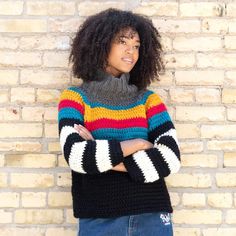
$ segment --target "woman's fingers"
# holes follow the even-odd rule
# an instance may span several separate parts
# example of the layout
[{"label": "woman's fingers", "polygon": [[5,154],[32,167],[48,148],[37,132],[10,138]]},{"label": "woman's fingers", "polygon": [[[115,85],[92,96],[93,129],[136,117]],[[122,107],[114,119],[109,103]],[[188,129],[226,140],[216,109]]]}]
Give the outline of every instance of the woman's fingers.
[{"label": "woman's fingers", "polygon": [[87,140],[94,140],[93,136],[92,135],[86,128],[81,125],[79,125],[75,124],[74,127],[79,133],[81,137]]}]

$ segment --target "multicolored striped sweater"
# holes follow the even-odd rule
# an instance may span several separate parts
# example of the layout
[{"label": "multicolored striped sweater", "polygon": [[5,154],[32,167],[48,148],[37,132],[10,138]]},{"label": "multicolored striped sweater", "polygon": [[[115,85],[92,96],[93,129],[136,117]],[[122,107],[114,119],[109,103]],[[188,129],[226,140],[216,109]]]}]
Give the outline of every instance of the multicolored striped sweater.
[{"label": "multicolored striped sweater", "polygon": [[[100,217],[112,217],[142,213],[163,211],[172,212],[169,195],[163,178],[180,170],[180,154],[176,135],[176,131],[165,106],[158,95],[147,89],[139,91],[136,86],[128,84],[129,74],[123,74],[119,79],[105,74],[103,80],[83,83],[80,87],[70,87],[61,93],[58,109],[59,133],[61,147],[65,158],[72,171],[72,191],[74,216],[79,218]],[[120,141],[134,139],[139,138],[148,140],[154,144],[153,148],[139,151],[127,157],[123,156]],[[89,130],[95,140],[86,140],[82,138],[74,127],[74,124],[81,124]],[[118,172],[110,169],[122,162],[123,162],[128,172]]]}]

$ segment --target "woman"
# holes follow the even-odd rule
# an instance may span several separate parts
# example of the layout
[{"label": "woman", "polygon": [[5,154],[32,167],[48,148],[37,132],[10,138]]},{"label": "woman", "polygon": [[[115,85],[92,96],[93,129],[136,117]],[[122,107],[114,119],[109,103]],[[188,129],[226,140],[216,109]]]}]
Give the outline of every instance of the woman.
[{"label": "woman", "polygon": [[73,65],[73,73],[75,77],[82,78],[83,82],[81,86],[68,88],[62,92],[58,108],[59,131],[61,147],[65,158],[72,171],[72,191],[74,216],[79,219],[79,225],[78,236],[138,236],[142,235],[149,236],[153,235],[168,236],[173,235],[172,225],[170,215],[172,208],[164,177],[179,170],[180,166],[180,155],[175,129],[165,106],[158,95],[146,87],[154,80],[159,77],[159,73],[163,68],[161,53],[160,35],[148,18],[131,12],[112,9],[108,9],[86,19],[79,29],[73,41],[70,59]]}]

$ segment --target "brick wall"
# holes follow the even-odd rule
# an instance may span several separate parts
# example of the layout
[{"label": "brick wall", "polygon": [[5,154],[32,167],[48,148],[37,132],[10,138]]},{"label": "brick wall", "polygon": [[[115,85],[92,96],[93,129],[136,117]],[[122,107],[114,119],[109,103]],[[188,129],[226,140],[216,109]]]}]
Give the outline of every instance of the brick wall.
[{"label": "brick wall", "polygon": [[236,43],[236,2],[231,0],[215,1],[123,1],[65,1],[34,1],[0,1],[0,156],[0,236],[23,236],[74,236],[76,231],[76,221],[72,215],[70,189],[71,180],[69,170],[60,152],[57,130],[57,103],[60,92],[69,85],[80,83],[77,79],[72,78],[68,62],[68,57],[71,39],[80,23],[90,14],[111,7],[127,9],[150,16],[161,33],[165,50],[166,73],[158,83],[153,83],[150,87],[161,95],[168,107],[177,129],[182,153],[182,168],[180,172],[167,178],[175,211],[173,218],[175,226],[175,236],[236,236],[236,196],[235,192],[236,182]]}]

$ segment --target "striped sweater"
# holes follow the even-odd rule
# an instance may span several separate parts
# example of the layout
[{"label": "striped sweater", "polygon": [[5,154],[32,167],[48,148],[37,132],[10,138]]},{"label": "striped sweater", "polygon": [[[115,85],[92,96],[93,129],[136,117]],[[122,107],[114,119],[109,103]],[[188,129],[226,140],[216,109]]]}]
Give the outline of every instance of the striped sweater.
[{"label": "striped sweater", "polygon": [[[172,173],[176,173],[180,167],[180,156],[175,129],[165,106],[157,94],[149,90],[138,91],[136,87],[128,84],[129,75],[123,74],[120,79],[107,75],[103,80],[86,83],[79,87],[70,87],[61,93],[58,109],[58,113],[60,144],[65,158],[72,171],[72,192],[74,216],[79,218],[98,217],[110,217],[160,211],[172,212],[169,195],[163,178]],[[153,148],[139,151],[127,157],[123,156],[120,141],[138,138],[147,139],[154,144]],[[89,130],[95,140],[84,140],[74,128],[74,124],[81,124]],[[122,161],[128,172],[118,172],[110,170]]]}]

